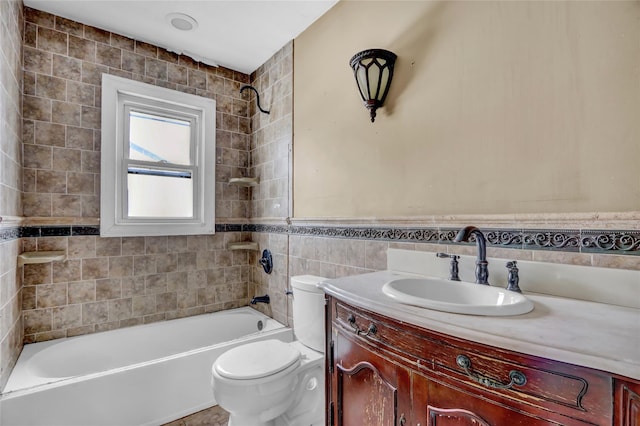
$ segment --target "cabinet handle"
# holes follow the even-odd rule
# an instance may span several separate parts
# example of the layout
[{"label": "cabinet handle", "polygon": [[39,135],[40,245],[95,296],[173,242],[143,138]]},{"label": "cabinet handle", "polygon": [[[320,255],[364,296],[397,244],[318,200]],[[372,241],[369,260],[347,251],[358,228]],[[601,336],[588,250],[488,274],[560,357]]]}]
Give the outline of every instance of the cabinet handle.
[{"label": "cabinet handle", "polygon": [[369,326],[366,332],[364,332],[364,330],[359,328],[359,327],[356,323],[356,319],[354,315],[350,313],[347,319],[350,324],[354,329],[355,333],[358,335],[367,336],[375,334],[377,332],[377,328],[372,322]]},{"label": "cabinet handle", "polygon": [[517,370],[513,370],[509,372],[510,383],[505,384],[478,373],[473,372],[471,368],[471,361],[466,355],[458,355],[456,358],[457,365],[461,367],[470,379],[488,387],[499,389],[509,389],[515,386],[522,386],[526,384],[527,380],[526,376],[521,372]]},{"label": "cabinet handle", "polygon": [[406,422],[406,421],[404,413],[402,413],[398,422],[398,425],[400,426],[404,426]]}]

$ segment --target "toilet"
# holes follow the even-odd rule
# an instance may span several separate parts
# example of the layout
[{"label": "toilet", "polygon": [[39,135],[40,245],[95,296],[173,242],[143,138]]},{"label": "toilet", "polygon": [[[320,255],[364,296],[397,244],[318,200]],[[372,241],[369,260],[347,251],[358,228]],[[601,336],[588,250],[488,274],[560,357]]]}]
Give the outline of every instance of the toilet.
[{"label": "toilet", "polygon": [[212,366],[212,384],[214,396],[218,404],[230,413],[229,426],[319,426],[325,424],[324,407],[324,350],[325,346],[324,313],[325,302],[323,291],[315,286],[326,279],[318,276],[305,275],[290,277],[293,294],[293,316],[295,341],[288,343],[273,339],[249,343],[231,349],[219,356]]}]

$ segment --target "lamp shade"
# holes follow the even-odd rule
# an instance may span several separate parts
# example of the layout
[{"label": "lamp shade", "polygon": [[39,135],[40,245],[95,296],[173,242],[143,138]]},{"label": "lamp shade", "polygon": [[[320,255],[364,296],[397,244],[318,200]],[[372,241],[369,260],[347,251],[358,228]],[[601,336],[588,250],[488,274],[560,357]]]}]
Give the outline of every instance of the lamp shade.
[{"label": "lamp shade", "polygon": [[393,75],[394,66],[397,55],[389,51],[381,49],[370,49],[358,53],[351,58],[350,65],[353,70],[360,94],[365,105],[370,111],[371,122],[375,121],[376,113],[376,109],[382,106],[389,90]]}]

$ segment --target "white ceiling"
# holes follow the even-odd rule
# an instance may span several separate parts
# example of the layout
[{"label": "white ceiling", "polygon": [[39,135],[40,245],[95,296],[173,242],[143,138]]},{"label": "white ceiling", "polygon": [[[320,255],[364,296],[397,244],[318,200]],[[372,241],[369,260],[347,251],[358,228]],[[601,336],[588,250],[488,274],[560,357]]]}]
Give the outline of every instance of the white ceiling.
[{"label": "white ceiling", "polygon": [[[173,52],[184,54],[204,63],[222,66],[248,74],[254,71],[291,40],[298,36],[306,28],[335,4],[338,0],[23,0],[26,6],[162,47]],[[198,21],[197,29],[190,31],[182,31],[170,25],[166,16],[176,12],[188,15]]]}]

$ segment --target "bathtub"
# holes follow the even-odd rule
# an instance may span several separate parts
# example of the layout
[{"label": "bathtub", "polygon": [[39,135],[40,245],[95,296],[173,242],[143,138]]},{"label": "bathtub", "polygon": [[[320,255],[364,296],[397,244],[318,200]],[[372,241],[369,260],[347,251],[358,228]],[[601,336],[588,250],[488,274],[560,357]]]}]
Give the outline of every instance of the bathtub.
[{"label": "bathtub", "polygon": [[0,426],[32,425],[61,426],[109,426],[160,425],[215,405],[210,382],[210,369],[215,359],[226,350],[244,343],[271,338],[290,342],[293,338],[292,330],[252,309],[247,307],[231,310],[70,338],[25,345],[0,399]]}]

